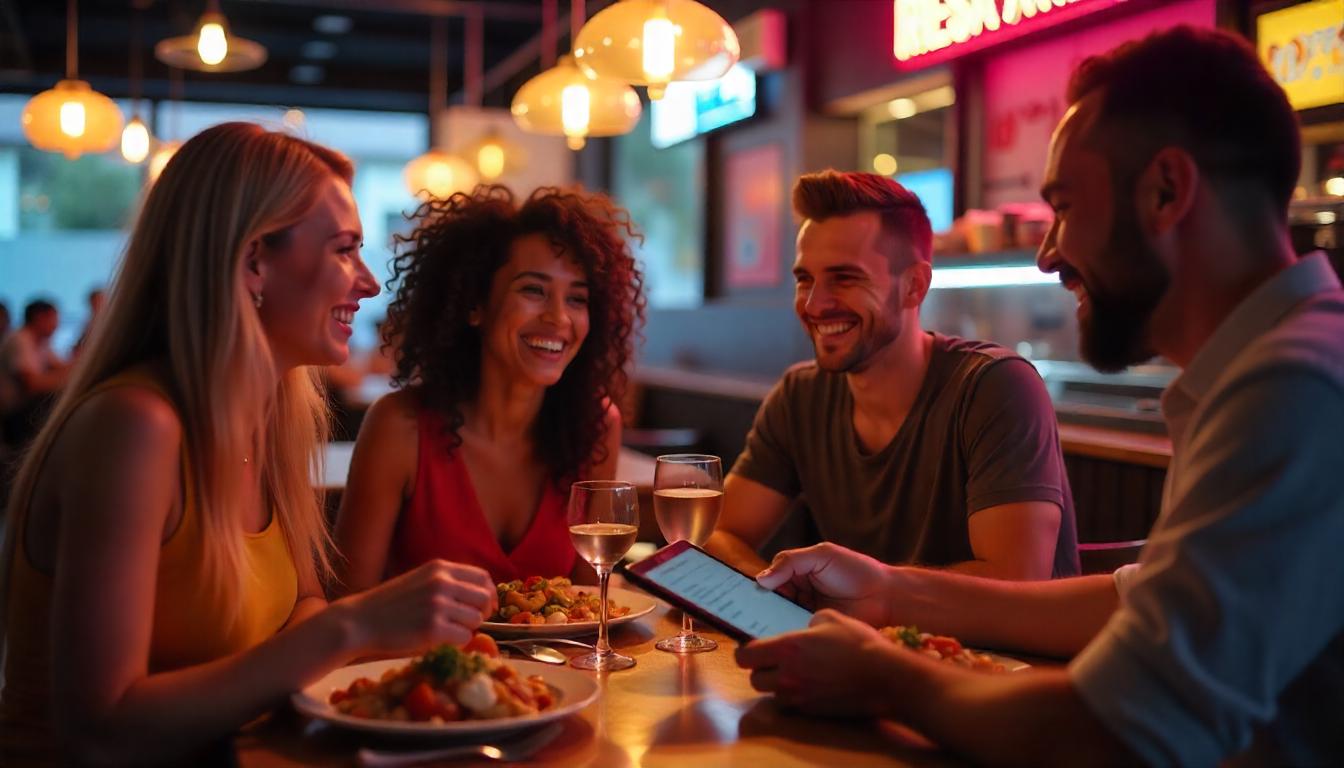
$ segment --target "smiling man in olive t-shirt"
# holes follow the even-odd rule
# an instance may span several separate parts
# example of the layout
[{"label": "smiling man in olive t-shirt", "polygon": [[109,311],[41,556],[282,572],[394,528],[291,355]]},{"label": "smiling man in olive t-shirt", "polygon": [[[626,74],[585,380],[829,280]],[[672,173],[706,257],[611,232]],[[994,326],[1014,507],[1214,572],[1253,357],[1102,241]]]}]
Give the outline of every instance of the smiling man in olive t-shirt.
[{"label": "smiling man in olive t-shirt", "polygon": [[816,361],[791,367],[762,404],[743,451],[726,481],[723,512],[708,549],[753,576],[766,565],[756,551],[783,519],[792,500],[801,494],[822,538],[890,562],[922,564],[1000,578],[1039,579],[1075,574],[1079,571],[1074,516],[1053,407],[1040,377],[1029,362],[996,345],[924,332],[917,316],[931,280],[931,226],[920,200],[894,180],[872,174],[827,172],[802,176],[793,191],[794,208],[803,219],[797,241],[795,309],[815,348]]}]

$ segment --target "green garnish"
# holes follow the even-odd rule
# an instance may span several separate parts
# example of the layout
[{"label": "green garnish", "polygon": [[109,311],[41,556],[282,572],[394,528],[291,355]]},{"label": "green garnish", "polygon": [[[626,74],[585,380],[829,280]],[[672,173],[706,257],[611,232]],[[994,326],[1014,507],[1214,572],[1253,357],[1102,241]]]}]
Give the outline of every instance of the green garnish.
[{"label": "green garnish", "polygon": [[897,632],[899,638],[903,643],[912,648],[917,649],[922,648],[922,641],[918,628],[912,625],[900,627]]},{"label": "green garnish", "polygon": [[466,680],[485,668],[484,658],[474,653],[467,653],[456,647],[446,643],[425,653],[416,663],[416,667],[419,672],[434,679],[441,684],[449,680]]}]

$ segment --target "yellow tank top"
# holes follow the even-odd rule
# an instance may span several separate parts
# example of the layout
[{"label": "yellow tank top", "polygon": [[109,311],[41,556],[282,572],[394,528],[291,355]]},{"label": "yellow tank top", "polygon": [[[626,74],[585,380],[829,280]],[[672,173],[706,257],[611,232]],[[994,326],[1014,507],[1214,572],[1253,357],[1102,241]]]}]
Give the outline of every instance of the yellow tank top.
[{"label": "yellow tank top", "polygon": [[[183,511],[181,522],[160,548],[149,664],[151,674],[199,664],[250,648],[276,633],[287,620],[298,598],[297,571],[275,514],[264,531],[245,535],[244,549],[246,574],[236,621],[227,623],[219,600],[206,585],[201,570],[204,549],[201,528],[193,498],[192,468],[185,444],[182,451]],[[50,736],[49,701],[51,670],[49,629],[53,578],[30,564],[23,542],[28,503],[24,503],[13,521],[16,546],[10,572],[4,686],[0,693],[0,765],[50,765],[61,761]],[[91,390],[85,398],[114,387],[128,385],[147,387],[173,403],[165,386],[145,368],[136,368],[113,377]]]}]

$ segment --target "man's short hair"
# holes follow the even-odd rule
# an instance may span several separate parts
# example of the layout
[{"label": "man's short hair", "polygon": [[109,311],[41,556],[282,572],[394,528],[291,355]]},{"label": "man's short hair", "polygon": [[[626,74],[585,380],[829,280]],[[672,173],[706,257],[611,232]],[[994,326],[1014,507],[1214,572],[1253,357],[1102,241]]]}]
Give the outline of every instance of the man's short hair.
[{"label": "man's short hair", "polygon": [[52,303],[45,300],[40,299],[29,302],[25,307],[24,314],[24,324],[30,324],[46,313],[56,311],[56,306]]},{"label": "man's short hair", "polygon": [[801,217],[817,221],[867,211],[877,212],[884,231],[899,243],[900,254],[892,254],[891,263],[893,271],[900,269],[915,261],[931,262],[932,228],[926,211],[918,197],[903,186],[890,178],[872,173],[827,171],[802,175],[795,184],[792,194],[793,209]]},{"label": "man's short hair", "polygon": [[1202,174],[1217,186],[1219,182],[1248,182],[1263,192],[1278,211],[1285,214],[1299,175],[1301,160],[1297,117],[1282,89],[1263,66],[1250,44],[1235,34],[1180,25],[1122,45],[1105,54],[1089,57],[1073,73],[1066,94],[1072,104],[1095,92],[1100,92],[1099,115],[1086,142],[1109,158],[1121,189],[1132,188],[1133,181],[1159,149],[1177,145],[1191,154]]}]

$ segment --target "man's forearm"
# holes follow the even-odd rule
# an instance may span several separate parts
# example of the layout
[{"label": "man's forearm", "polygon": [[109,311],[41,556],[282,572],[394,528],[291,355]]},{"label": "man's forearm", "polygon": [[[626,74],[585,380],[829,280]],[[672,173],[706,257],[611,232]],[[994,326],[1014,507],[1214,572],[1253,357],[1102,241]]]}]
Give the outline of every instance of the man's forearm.
[{"label": "man's forearm", "polygon": [[1039,655],[1066,658],[1076,654],[1098,633],[1119,603],[1112,578],[1107,575],[1077,577],[1052,581],[1016,582],[980,578],[963,574],[910,567],[894,567],[889,582],[894,623],[918,625],[923,630],[956,636],[970,646],[1016,650]]},{"label": "man's forearm", "polygon": [[875,675],[901,694],[890,696],[880,713],[908,724],[946,748],[971,758],[974,762],[1029,765],[1132,764],[1135,760],[1126,747],[1096,718],[1073,688],[1065,669],[1032,670],[1002,675],[976,673],[899,651],[880,655],[875,660]]},{"label": "man's forearm", "polygon": [[[1008,563],[976,559],[950,564],[944,569],[960,573],[985,578],[1017,581],[1038,580],[1042,578],[1030,568],[1021,563]],[[1048,578],[1048,571],[1044,578]]]},{"label": "man's forearm", "polygon": [[739,537],[727,531],[717,530],[710,536],[704,548],[712,554],[742,572],[753,577],[768,565],[749,544]]}]

